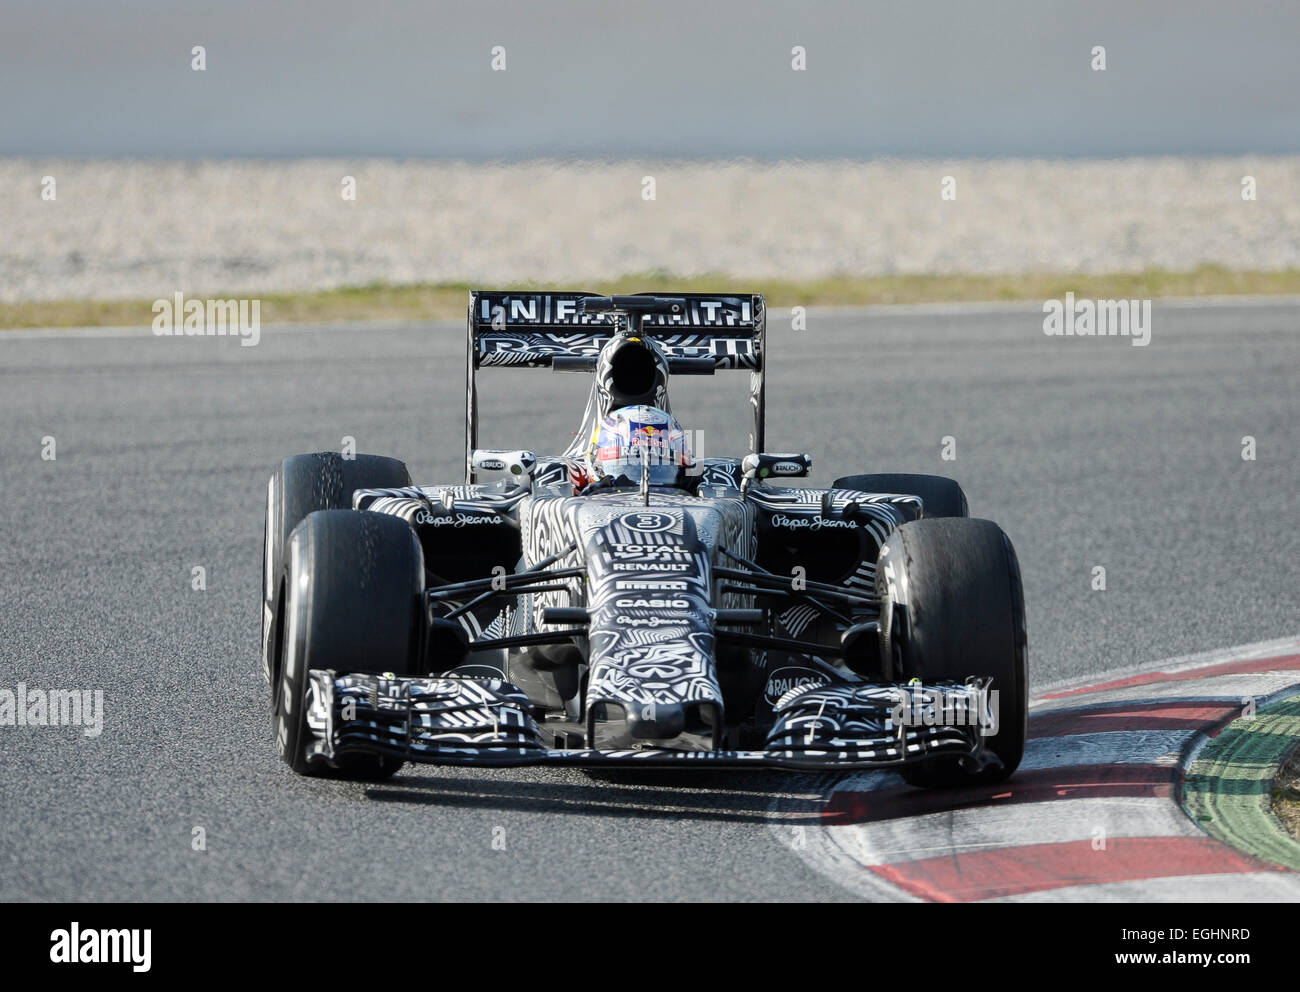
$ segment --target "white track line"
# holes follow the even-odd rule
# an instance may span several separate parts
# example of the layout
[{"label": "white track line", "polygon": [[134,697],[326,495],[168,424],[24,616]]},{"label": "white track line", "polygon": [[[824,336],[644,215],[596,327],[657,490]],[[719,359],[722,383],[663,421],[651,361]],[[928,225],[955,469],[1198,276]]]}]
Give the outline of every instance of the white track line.
[{"label": "white track line", "polygon": [[1113,797],[1057,800],[1004,806],[961,809],[859,825],[853,830],[833,830],[833,840],[860,864],[890,864],[943,855],[1044,843],[1090,843],[1099,838],[1176,836],[1199,837],[1203,834],[1168,800],[1144,797]]}]

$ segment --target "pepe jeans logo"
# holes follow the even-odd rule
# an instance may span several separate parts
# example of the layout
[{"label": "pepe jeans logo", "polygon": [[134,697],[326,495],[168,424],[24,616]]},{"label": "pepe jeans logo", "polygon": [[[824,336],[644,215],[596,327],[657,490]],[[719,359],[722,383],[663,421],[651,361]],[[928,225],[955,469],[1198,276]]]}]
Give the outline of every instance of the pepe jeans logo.
[{"label": "pepe jeans logo", "polygon": [[646,626],[650,627],[669,626],[681,627],[684,621],[682,617],[663,617],[659,616],[641,617],[635,617],[627,615],[618,615],[615,622],[621,626],[630,627],[637,627]]},{"label": "pepe jeans logo", "polygon": [[857,529],[858,525],[856,521],[850,520],[839,520],[819,516],[797,517],[789,517],[782,514],[774,514],[768,519],[771,527],[783,529],[804,529],[817,530],[831,528]]},{"label": "pepe jeans logo", "polygon": [[503,518],[495,515],[476,515],[464,513],[448,514],[443,515],[431,513],[426,509],[421,509],[416,514],[414,520],[416,524],[436,527],[449,526],[455,528],[483,525],[499,525],[503,523]]}]

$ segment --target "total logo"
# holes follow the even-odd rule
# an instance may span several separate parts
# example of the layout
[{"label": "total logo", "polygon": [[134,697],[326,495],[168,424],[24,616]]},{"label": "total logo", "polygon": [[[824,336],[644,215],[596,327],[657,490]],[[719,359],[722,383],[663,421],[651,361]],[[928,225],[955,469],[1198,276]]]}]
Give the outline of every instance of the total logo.
[{"label": "total logo", "polygon": [[772,672],[765,686],[764,697],[769,705],[774,706],[784,694],[792,689],[809,686],[818,686],[826,684],[827,679],[819,673],[809,669],[794,667],[785,667]]},{"label": "total logo", "polygon": [[622,560],[633,560],[647,562],[658,562],[678,560],[694,560],[692,552],[669,546],[639,545],[610,545],[610,552],[614,558]]}]

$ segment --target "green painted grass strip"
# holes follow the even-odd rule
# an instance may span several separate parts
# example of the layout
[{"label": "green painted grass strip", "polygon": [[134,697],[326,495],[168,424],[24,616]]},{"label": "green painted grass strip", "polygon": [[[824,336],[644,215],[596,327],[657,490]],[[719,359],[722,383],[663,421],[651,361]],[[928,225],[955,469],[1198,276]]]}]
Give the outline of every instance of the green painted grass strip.
[{"label": "green painted grass strip", "polygon": [[1300,738],[1300,694],[1258,709],[1254,716],[1236,719],[1204,747],[1184,779],[1181,801],[1188,815],[1210,835],[1262,860],[1300,871],[1300,843],[1291,837],[1272,810],[1272,790],[1280,766]]}]

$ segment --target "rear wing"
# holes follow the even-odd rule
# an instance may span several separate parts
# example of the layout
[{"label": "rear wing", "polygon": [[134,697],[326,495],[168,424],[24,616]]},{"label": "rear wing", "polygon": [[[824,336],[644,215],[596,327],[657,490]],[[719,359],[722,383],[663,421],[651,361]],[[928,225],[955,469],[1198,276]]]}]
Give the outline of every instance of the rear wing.
[{"label": "rear wing", "polygon": [[[672,294],[671,298],[648,294],[608,298],[582,292],[471,291],[467,319],[467,379],[466,446],[467,481],[474,479],[469,456],[477,446],[478,405],[476,375],[480,367],[552,368],[558,371],[576,371],[594,368],[596,358],[619,325],[619,316],[586,307],[585,300],[624,301],[624,309],[636,309],[640,335],[653,339],[668,359],[670,372],[693,374],[729,369],[751,372],[750,400],[753,418],[749,440],[751,451],[763,451],[764,426],[765,303],[763,295]],[[672,306],[656,306],[656,299]]]}]

